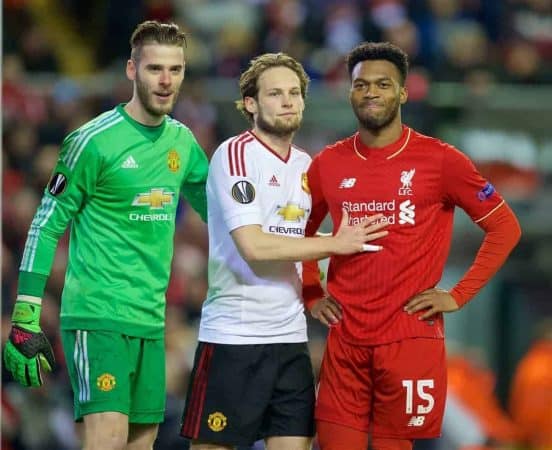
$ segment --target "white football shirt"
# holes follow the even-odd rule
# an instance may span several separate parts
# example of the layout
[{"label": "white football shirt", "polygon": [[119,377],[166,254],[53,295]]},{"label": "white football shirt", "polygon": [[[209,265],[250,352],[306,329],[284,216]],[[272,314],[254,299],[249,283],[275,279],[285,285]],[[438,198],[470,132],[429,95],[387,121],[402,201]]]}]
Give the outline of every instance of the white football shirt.
[{"label": "white football shirt", "polygon": [[248,264],[241,256],[230,234],[233,230],[242,226],[256,224],[261,225],[264,232],[296,238],[302,238],[311,209],[311,200],[306,175],[312,157],[292,145],[286,161],[254,135],[250,130],[222,143],[213,155],[210,165],[207,186],[209,247],[209,287],[207,297],[203,305],[198,341],[217,343],[235,344],[291,343],[307,341],[306,322],[301,296],[300,263],[277,261],[271,261]]}]

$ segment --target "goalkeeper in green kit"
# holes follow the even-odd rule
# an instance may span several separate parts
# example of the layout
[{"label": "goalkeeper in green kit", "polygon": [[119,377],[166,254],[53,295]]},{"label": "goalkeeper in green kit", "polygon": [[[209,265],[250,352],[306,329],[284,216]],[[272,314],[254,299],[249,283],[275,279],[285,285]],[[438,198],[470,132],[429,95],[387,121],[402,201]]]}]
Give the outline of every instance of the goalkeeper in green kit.
[{"label": "goalkeeper in green kit", "polygon": [[52,265],[57,244],[67,227],[71,225],[68,264],[62,298],[60,322],[63,348],[74,393],[75,420],[84,420],[84,449],[90,450],[130,449],[134,450],[151,449],[165,410],[165,362],[164,339],[165,295],[170,272],[177,205],[181,193],[205,221],[206,213],[205,183],[208,169],[207,157],[189,129],[167,115],[171,112],[184,77],[185,62],[184,58],[185,36],[176,25],[147,21],[137,26],[131,38],[131,55],[125,71],[134,88],[131,100],[97,117],[67,136],[63,142],[58,162],[30,227],[20,268],[17,298],[12,315],[12,329],[4,351],[5,366],[17,381],[26,386],[41,386],[41,370],[51,370],[54,364],[53,350],[40,327],[41,300]]}]

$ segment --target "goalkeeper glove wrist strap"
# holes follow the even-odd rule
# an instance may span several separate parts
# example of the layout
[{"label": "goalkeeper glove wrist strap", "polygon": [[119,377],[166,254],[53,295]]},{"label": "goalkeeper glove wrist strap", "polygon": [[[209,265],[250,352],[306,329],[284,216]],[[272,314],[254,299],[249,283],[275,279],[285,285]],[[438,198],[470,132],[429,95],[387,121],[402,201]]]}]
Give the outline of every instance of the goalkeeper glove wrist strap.
[{"label": "goalkeeper glove wrist strap", "polygon": [[13,324],[30,331],[35,332],[39,332],[40,330],[41,298],[25,296],[19,295],[15,304],[11,319]]}]

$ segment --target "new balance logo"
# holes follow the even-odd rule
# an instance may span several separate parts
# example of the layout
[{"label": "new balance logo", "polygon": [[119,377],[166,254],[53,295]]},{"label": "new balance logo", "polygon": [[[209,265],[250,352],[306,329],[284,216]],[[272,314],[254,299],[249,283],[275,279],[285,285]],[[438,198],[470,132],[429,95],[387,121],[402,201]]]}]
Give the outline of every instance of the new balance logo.
[{"label": "new balance logo", "polygon": [[280,184],[274,174],[269,181],[269,186],[280,186]]},{"label": "new balance logo", "polygon": [[418,427],[423,426],[425,420],[425,416],[412,416],[409,421],[407,426],[410,427]]},{"label": "new balance logo", "polygon": [[135,160],[132,156],[127,156],[129,157],[125,160],[121,166],[122,168],[127,169],[135,169],[139,167]]},{"label": "new balance logo", "polygon": [[356,182],[356,178],[344,178],[341,182],[339,186],[339,189],[343,189],[352,188],[355,184]]},{"label": "new balance logo", "polygon": [[411,204],[411,200],[406,200],[399,205],[400,212],[399,213],[399,222],[402,226],[407,223],[413,225],[415,224],[415,205]]}]

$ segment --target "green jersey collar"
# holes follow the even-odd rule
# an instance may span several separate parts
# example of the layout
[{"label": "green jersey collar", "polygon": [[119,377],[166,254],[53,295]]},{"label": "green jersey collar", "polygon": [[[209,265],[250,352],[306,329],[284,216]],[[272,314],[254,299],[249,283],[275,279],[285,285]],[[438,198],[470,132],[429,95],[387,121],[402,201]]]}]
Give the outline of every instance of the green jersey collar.
[{"label": "green jersey collar", "polygon": [[154,126],[147,126],[140,123],[128,115],[128,114],[123,107],[127,104],[124,103],[117,105],[116,109],[126,120],[129,123],[143,135],[147,139],[154,142],[160,137],[164,130],[166,122],[166,116],[160,125]]}]

